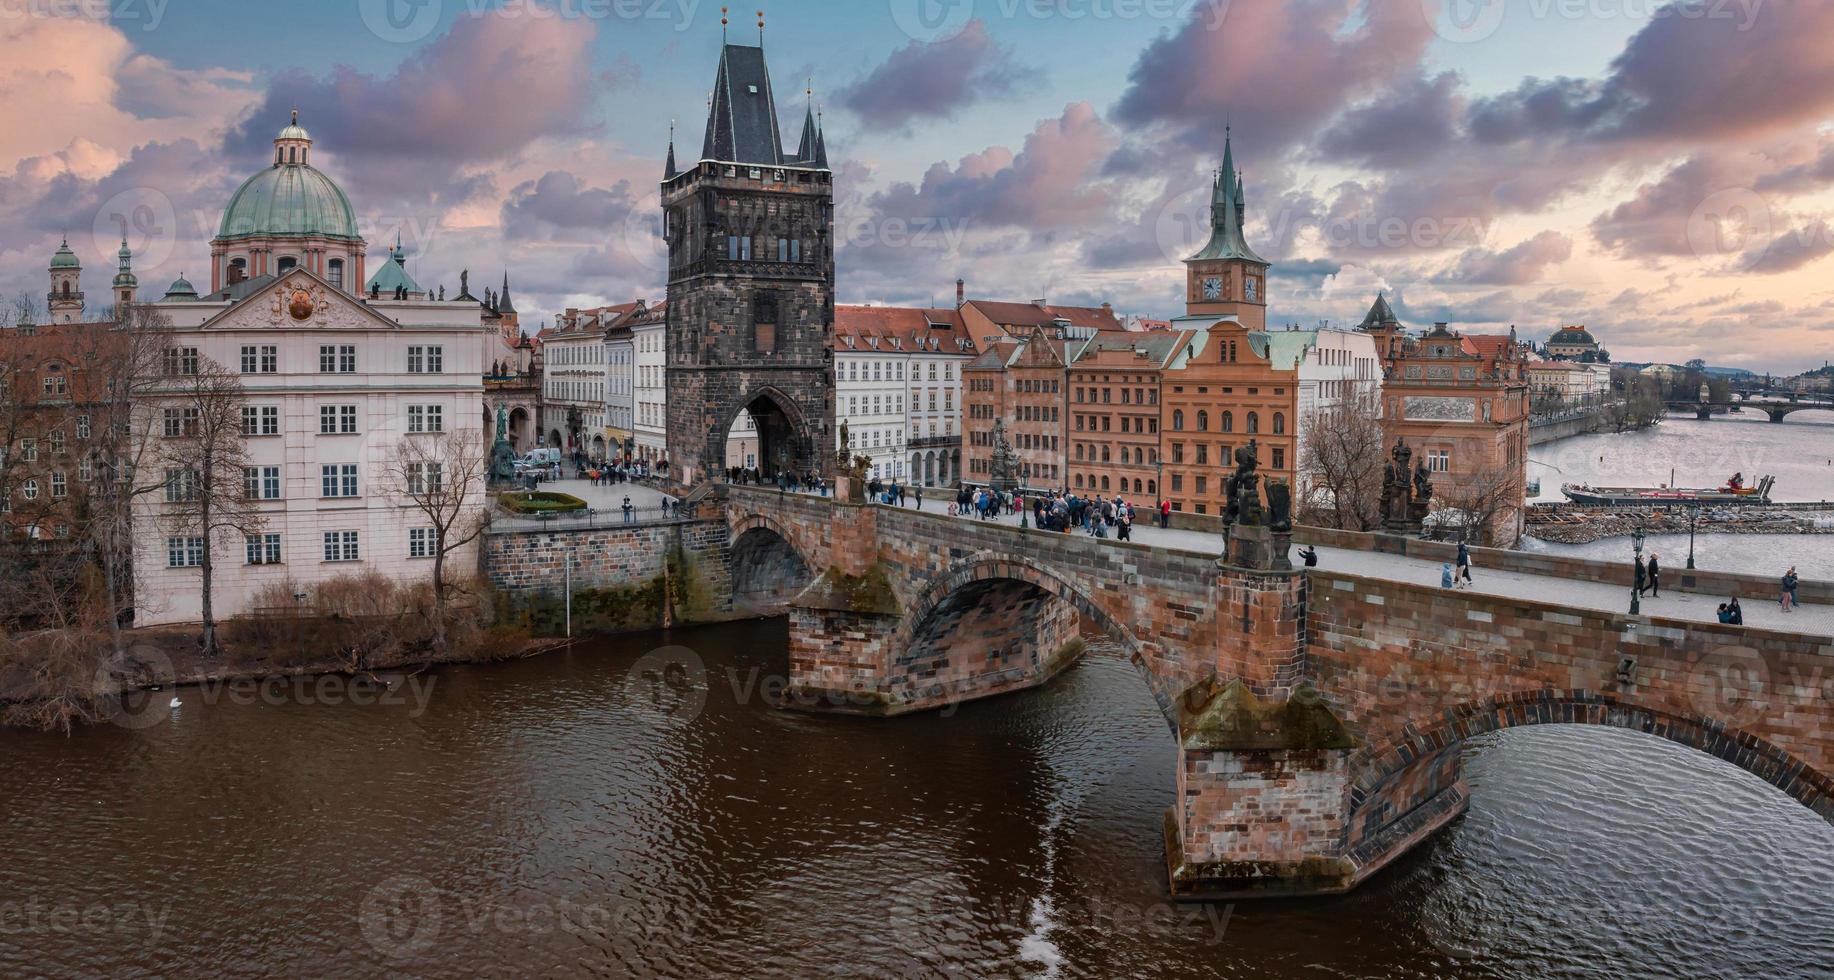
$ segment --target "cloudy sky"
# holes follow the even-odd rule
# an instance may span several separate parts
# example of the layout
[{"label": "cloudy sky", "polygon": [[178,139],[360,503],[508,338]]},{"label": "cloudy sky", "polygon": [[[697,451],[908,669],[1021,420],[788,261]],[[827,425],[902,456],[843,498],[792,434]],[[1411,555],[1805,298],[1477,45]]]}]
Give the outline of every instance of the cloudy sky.
[{"label": "cloudy sky", "polygon": [[[1274,263],[1270,323],[1355,322],[1382,288],[1406,321],[1545,335],[1561,323],[1587,322],[1620,360],[1687,360],[1782,371],[1819,365],[1834,354],[1834,0],[1397,0],[770,0],[764,37],[786,133],[798,131],[812,85],[837,175],[841,302],[946,303],[960,274],[975,297],[1098,304],[1155,317],[1179,312],[1182,259],[1204,236],[1205,193],[1228,123],[1246,180],[1251,242]],[[0,0],[0,294],[46,289],[45,263],[65,233],[84,261],[90,294],[102,295],[124,225],[150,294],[179,274],[207,281],[207,244],[231,191],[264,163],[270,140],[295,105],[317,141],[315,163],[347,188],[377,260],[399,231],[422,283],[497,282],[507,268],[524,321],[533,325],[566,307],[663,296],[655,195],[672,121],[683,158],[697,157],[721,34],[719,4],[689,0]],[[757,0],[730,14],[732,40],[755,44]]]}]

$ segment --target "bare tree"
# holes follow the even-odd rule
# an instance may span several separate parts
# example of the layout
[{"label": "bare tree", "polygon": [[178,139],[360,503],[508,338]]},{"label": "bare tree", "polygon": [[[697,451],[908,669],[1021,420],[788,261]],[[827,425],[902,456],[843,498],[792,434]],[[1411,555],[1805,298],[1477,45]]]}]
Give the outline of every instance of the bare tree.
[{"label": "bare tree", "polygon": [[1435,481],[1432,501],[1434,525],[1441,529],[1461,530],[1465,540],[1481,546],[1513,546],[1517,523],[1524,507],[1524,486],[1519,473],[1500,468],[1488,468],[1456,480]]},{"label": "bare tree", "polygon": [[389,469],[410,506],[424,523],[419,530],[431,536],[420,545],[433,560],[433,584],[435,600],[435,646],[443,649],[446,643],[447,601],[450,588],[446,578],[447,556],[477,540],[487,525],[483,503],[488,458],[481,432],[473,430],[407,434],[402,437],[390,458]]},{"label": "bare tree", "polygon": [[164,503],[158,516],[162,527],[182,540],[184,561],[195,561],[201,569],[201,614],[203,625],[203,653],[208,656],[218,652],[214,608],[215,560],[219,539],[233,538],[237,542],[265,525],[263,514],[246,489],[244,473],[248,460],[242,413],[246,393],[237,374],[191,347],[167,346],[161,351],[157,385],[149,392],[152,411],[157,413],[157,440],[151,452],[151,463],[159,469]]},{"label": "bare tree", "polygon": [[1370,530],[1379,526],[1382,483],[1386,458],[1379,397],[1372,386],[1356,382],[1341,406],[1319,410],[1306,420],[1306,430],[1299,451],[1299,470],[1302,484],[1300,511],[1304,523],[1349,530]]}]

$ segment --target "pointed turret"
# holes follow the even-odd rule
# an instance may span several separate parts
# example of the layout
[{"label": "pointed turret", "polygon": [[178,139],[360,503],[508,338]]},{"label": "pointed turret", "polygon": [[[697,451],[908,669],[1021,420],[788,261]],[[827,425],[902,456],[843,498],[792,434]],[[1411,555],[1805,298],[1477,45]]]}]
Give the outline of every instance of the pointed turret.
[{"label": "pointed turret", "polygon": [[1384,296],[1380,291],[1368,313],[1357,328],[1363,331],[1374,331],[1400,327],[1400,323]]},{"label": "pointed turret", "polygon": [[677,176],[679,172],[676,161],[672,126],[669,140],[666,159],[664,181],[670,180]]},{"label": "pointed turret", "polygon": [[801,163],[814,161],[817,148],[818,134],[814,111],[812,103],[807,109],[795,161]]},{"label": "pointed turret", "polygon": [[1213,181],[1211,210],[1212,222],[1211,236],[1205,247],[1187,261],[1213,259],[1241,259],[1263,264],[1268,264],[1246,244],[1243,229],[1245,222],[1245,193],[1233,160],[1231,139],[1226,135],[1222,167]]},{"label": "pointed turret", "polygon": [[762,48],[726,43],[723,48],[710,103],[706,133],[703,144],[702,159],[727,163],[779,166],[785,162],[772,90]]},{"label": "pointed turret", "polygon": [[112,282],[115,301],[118,308],[123,308],[133,303],[138,281],[132,270],[131,263],[132,253],[124,236],[118,255],[118,270]]},{"label": "pointed turret", "polygon": [[516,312],[511,300],[510,289],[507,272],[505,270],[498,306],[499,313],[510,314]]},{"label": "pointed turret", "polygon": [[818,122],[816,137],[816,147],[814,157],[812,162],[815,167],[826,170],[829,166],[825,142],[825,131]]}]

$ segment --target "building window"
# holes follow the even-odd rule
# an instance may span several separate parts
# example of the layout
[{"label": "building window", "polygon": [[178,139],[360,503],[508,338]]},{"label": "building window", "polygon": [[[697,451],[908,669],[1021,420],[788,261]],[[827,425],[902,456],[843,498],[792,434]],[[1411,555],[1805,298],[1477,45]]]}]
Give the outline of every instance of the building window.
[{"label": "building window", "polygon": [[358,431],[357,422],[357,405],[322,405],[320,409],[320,434],[354,434]]},{"label": "building window", "polygon": [[1247,413],[1246,420],[1247,426],[1246,431],[1250,434],[1255,434],[1259,432],[1259,420],[1258,413],[1252,411]]},{"label": "building window", "polygon": [[168,568],[200,567],[203,563],[204,543],[203,537],[191,537],[171,537],[167,538],[168,558]]},{"label": "building window", "polygon": [[437,433],[443,431],[443,407],[439,405],[409,405],[408,410],[408,433]]},{"label": "building window", "polygon": [[64,499],[67,495],[67,481],[64,472],[58,471],[50,475],[51,499]]},{"label": "building window", "polygon": [[355,373],[357,369],[356,362],[356,345],[321,345],[319,349],[319,373]]},{"label": "building window", "polygon": [[332,531],[323,533],[324,557],[325,562],[347,562],[360,560],[360,553],[358,531]]},{"label": "building window", "polygon": [[279,434],[279,418],[277,406],[244,406],[241,411],[241,428],[243,436],[273,436]]},{"label": "building window", "polygon": [[[46,397],[56,397],[65,395],[67,391],[67,380],[61,373],[43,378],[42,383],[43,392]],[[58,370],[53,366],[52,371]]]},{"label": "building window", "polygon": [[199,369],[198,349],[194,347],[165,348],[164,355],[164,371],[167,376],[195,376]]},{"label": "building window", "polygon": [[743,236],[728,236],[727,243],[727,258],[732,260],[749,261],[751,257],[751,241],[749,237]]},{"label": "building window", "polygon": [[241,372],[245,374],[268,374],[277,373],[277,345],[243,345],[240,352]]},{"label": "building window", "polygon": [[50,451],[53,455],[62,455],[65,451],[65,436],[61,430],[52,430],[47,437],[49,445]]},{"label": "building window", "polygon": [[162,410],[163,435],[168,438],[193,437],[197,436],[199,429],[199,408],[167,408]]},{"label": "building window", "polygon": [[328,280],[333,287],[343,290],[345,279],[344,261],[340,259],[331,259],[328,264]]},{"label": "building window", "polygon": [[1182,410],[1178,409],[1173,411],[1172,422],[1172,427],[1174,431],[1183,431],[1184,427],[1184,416]]},{"label": "building window", "polygon": [[405,469],[407,492],[412,495],[436,494],[442,491],[443,483],[443,473],[442,464],[438,462],[415,462],[407,464]]},{"label": "building window", "polygon": [[1429,472],[1444,473],[1449,473],[1450,467],[1449,450],[1429,450],[1427,454],[1427,464]]},{"label": "building window", "polygon": [[408,351],[408,373],[443,373],[443,346],[409,346]]},{"label": "building window", "polygon": [[358,495],[357,464],[326,464],[321,467],[321,496],[327,498],[354,497]]},{"label": "building window", "polygon": [[76,435],[78,439],[86,440],[90,438],[92,433],[90,417],[87,415],[79,415],[76,420]]},{"label": "building window", "polygon": [[38,460],[37,443],[35,439],[27,438],[21,440],[21,452],[23,461],[30,462]]},{"label": "building window", "polygon": [[198,494],[198,472],[187,469],[165,469],[164,498],[167,503],[182,503],[196,501]]},{"label": "building window", "polygon": [[[1272,433],[1276,435],[1285,434],[1286,428],[1285,415],[1280,412],[1275,412],[1272,417]],[[1276,468],[1280,465],[1276,463]]]},{"label": "building window", "polygon": [[281,535],[276,533],[247,535],[245,537],[245,552],[247,564],[254,565],[281,564]]},{"label": "building window", "polygon": [[1197,431],[1208,431],[1208,416],[1207,411],[1201,410],[1196,413],[1196,425]]},{"label": "building window", "polygon": [[[778,301],[774,291],[759,291],[753,298],[754,350],[760,353],[770,353],[774,351],[776,329],[778,321]],[[875,362],[875,378],[877,373],[877,366]]]},{"label": "building window", "polygon": [[33,501],[37,499],[39,494],[39,483],[34,479],[27,479],[22,486],[22,492],[25,499],[29,501]]},{"label": "building window", "polygon": [[409,558],[433,558],[436,545],[435,529],[431,528],[411,528],[409,532]]},{"label": "building window", "polygon": [[281,498],[281,487],[280,466],[268,466],[266,467],[247,467],[243,468],[245,497],[252,500],[272,500]]},{"label": "building window", "polygon": [[1285,447],[1273,447],[1272,452],[1272,468],[1277,470],[1285,468]]}]

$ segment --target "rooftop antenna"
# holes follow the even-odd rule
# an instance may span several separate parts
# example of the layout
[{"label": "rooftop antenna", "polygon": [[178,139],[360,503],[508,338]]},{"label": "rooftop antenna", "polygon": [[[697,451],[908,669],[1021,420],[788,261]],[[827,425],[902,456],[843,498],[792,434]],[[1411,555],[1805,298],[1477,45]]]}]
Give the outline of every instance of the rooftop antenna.
[{"label": "rooftop antenna", "polygon": [[721,13],[722,39],[723,43],[727,41],[728,10],[729,8],[722,6]]},{"label": "rooftop antenna", "polygon": [[763,45],[765,21],[764,20],[764,13],[761,9],[757,11],[759,38],[759,45],[761,49]]}]

